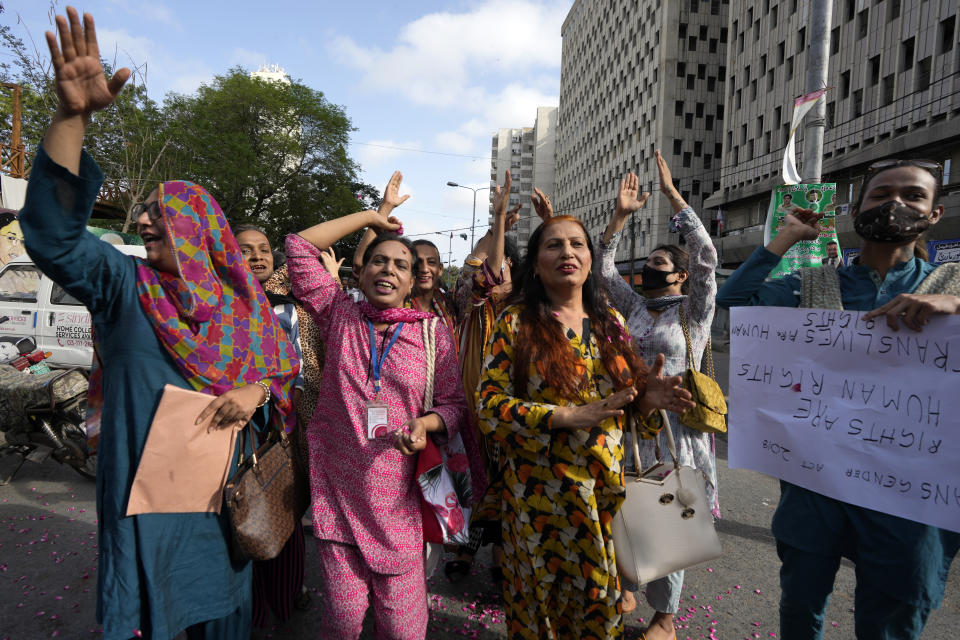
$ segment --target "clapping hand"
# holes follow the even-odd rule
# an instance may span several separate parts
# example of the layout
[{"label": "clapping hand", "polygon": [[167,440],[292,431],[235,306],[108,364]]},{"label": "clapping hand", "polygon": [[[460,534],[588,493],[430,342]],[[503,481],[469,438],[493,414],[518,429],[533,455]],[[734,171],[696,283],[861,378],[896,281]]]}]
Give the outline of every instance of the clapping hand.
[{"label": "clapping hand", "polygon": [[622,416],[624,412],[622,408],[632,402],[637,397],[637,390],[632,386],[614,393],[601,400],[597,400],[578,406],[561,406],[554,410],[552,422],[552,428],[559,429],[587,429],[595,427],[605,420],[610,418]]},{"label": "clapping hand", "polygon": [[650,194],[647,192],[639,193],[639,180],[636,174],[630,172],[621,180],[618,193],[616,209],[616,215],[626,217],[643,207]]},{"label": "clapping hand", "polygon": [[663,376],[663,370],[665,355],[659,353],[647,376],[647,384],[642,400],[642,407],[645,412],[655,409],[663,409],[679,414],[695,407],[691,393],[682,387],[682,376]]},{"label": "clapping hand", "polygon": [[45,33],[55,74],[55,87],[59,100],[59,113],[64,116],[82,116],[86,121],[92,112],[105,108],[112,103],[131,74],[129,68],[121,68],[107,81],[101,61],[93,18],[88,12],[83,15],[83,26],[75,8],[67,7],[67,17],[56,15],[56,23],[60,38],[60,47],[55,35],[49,31]]},{"label": "clapping hand", "polygon": [[535,193],[530,196],[536,212],[543,222],[550,220],[554,215],[554,210],[549,198],[539,188],[535,187],[533,192]]}]

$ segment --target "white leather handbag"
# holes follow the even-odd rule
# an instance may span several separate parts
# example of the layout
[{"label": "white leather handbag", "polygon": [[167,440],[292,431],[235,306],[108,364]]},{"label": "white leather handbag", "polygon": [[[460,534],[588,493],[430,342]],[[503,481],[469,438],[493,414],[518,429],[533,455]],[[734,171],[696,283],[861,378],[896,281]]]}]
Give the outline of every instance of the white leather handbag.
[{"label": "white leather handbag", "polygon": [[625,473],[626,498],[612,523],[616,562],[620,576],[640,586],[675,572],[720,557],[722,548],[706,498],[704,473],[678,463],[676,446],[667,414],[661,411],[664,422],[663,430],[673,467],[661,463],[644,472],[641,465],[636,427],[633,419],[629,419],[633,440],[632,454],[638,471]]}]

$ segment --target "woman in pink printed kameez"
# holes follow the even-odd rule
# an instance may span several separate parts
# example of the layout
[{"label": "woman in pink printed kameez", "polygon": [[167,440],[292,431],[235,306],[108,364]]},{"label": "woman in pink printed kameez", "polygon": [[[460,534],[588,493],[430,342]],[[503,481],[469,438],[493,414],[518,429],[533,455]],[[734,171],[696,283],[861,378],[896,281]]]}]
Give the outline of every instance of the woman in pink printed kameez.
[{"label": "woman in pink printed kameez", "polygon": [[[378,638],[424,639],[428,617],[424,574],[420,492],[415,473],[416,453],[425,447],[428,436],[439,444],[458,431],[466,418],[466,404],[454,347],[447,331],[437,331],[433,408],[424,413],[426,356],[421,322],[434,314],[403,308],[403,303],[412,288],[414,255],[408,240],[394,233],[400,222],[374,211],[366,211],[325,222],[287,238],[286,251],[293,292],[313,317],[326,344],[326,357],[318,406],[307,431],[313,503],[313,531],[317,541],[326,610],[318,637],[358,639],[370,596],[375,613]],[[343,237],[368,226],[382,232],[365,251],[359,281],[367,302],[355,303],[322,267],[318,254]],[[388,437],[371,437],[372,427],[383,423],[385,412]]]}]

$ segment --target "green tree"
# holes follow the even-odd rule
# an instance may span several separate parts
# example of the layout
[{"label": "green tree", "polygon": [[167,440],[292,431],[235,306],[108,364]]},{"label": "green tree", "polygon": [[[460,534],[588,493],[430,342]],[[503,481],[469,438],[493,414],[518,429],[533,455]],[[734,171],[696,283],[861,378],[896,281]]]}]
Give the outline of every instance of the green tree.
[{"label": "green tree", "polygon": [[[343,109],[328,102],[322,93],[297,81],[282,82],[253,77],[242,68],[235,68],[189,95],[168,94],[164,107],[168,136],[171,141],[167,167],[201,184],[211,191],[230,220],[236,223],[261,224],[278,236],[323,220],[359,210],[365,204],[357,198],[357,167],[345,151],[352,126]],[[374,188],[365,186],[359,191],[369,198],[377,198]]]}]

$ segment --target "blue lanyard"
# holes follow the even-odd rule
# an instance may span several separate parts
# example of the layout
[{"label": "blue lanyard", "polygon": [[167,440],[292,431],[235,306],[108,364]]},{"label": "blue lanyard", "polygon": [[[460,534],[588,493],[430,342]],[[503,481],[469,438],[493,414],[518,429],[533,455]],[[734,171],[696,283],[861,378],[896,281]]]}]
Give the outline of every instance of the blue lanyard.
[{"label": "blue lanyard", "polygon": [[402,322],[398,324],[396,329],[387,344],[381,356],[378,358],[374,326],[369,320],[367,322],[369,330],[371,353],[371,372],[374,382],[374,389],[376,394],[379,394],[381,389],[381,374],[382,366],[387,356],[397,339],[404,326]]}]

